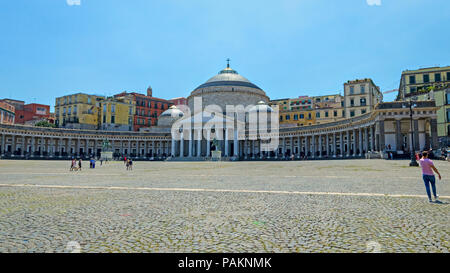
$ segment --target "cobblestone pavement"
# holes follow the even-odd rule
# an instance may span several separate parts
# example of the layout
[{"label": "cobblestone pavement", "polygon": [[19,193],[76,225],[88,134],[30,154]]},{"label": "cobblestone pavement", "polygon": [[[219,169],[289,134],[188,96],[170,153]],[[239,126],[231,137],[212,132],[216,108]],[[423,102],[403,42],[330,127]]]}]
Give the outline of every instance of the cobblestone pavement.
[{"label": "cobblestone pavement", "polygon": [[135,162],[134,171],[126,171],[123,163],[111,162],[90,170],[85,162],[82,172],[68,172],[69,162],[45,161],[0,161],[0,252],[68,252],[71,241],[79,243],[81,252],[368,252],[373,244],[382,252],[450,252],[450,162],[434,162],[445,178],[437,184],[442,204],[428,203],[419,168],[408,167],[408,161],[362,160],[344,160],[340,161],[203,163],[193,162]]}]

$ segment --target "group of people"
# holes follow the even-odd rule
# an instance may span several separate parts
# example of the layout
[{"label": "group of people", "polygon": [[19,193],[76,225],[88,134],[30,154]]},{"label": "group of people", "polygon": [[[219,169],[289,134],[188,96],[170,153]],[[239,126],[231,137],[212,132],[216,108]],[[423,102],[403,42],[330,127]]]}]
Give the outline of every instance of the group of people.
[{"label": "group of people", "polygon": [[126,166],[126,170],[132,170],[133,166],[133,162],[131,158],[124,157],[124,163]]},{"label": "group of people", "polygon": [[[82,164],[81,159],[76,160],[75,157],[73,160],[72,158],[71,164],[70,171],[81,171],[82,169]],[[77,168],[77,164],[78,162],[78,166]]]}]

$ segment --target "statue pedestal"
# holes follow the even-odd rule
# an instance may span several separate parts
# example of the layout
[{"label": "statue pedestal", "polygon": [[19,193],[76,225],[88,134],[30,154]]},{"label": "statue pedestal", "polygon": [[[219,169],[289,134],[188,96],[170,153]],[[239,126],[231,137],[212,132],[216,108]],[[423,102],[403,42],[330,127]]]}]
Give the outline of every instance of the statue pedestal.
[{"label": "statue pedestal", "polygon": [[221,151],[212,151],[212,154],[211,159],[214,161],[220,161],[221,159]]}]

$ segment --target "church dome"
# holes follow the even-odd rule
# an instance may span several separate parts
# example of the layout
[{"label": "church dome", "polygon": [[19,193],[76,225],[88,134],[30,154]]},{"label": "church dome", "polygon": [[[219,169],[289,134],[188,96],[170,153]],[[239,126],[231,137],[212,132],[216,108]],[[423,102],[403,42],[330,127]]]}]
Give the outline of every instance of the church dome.
[{"label": "church dome", "polygon": [[273,112],[274,110],[268,105],[263,101],[259,101],[256,105],[249,110],[249,112]]},{"label": "church dome", "polygon": [[194,90],[196,90],[208,87],[221,86],[247,87],[258,89],[262,91],[262,89],[257,86],[244,77],[240,75],[237,71],[230,68],[228,63],[227,68],[222,70],[216,75],[211,78],[203,84],[199,86]]},{"label": "church dome", "polygon": [[175,106],[171,106],[168,110],[164,111],[158,118],[158,126],[165,127],[169,127],[177,120],[183,117],[184,115],[184,113],[179,109]]}]

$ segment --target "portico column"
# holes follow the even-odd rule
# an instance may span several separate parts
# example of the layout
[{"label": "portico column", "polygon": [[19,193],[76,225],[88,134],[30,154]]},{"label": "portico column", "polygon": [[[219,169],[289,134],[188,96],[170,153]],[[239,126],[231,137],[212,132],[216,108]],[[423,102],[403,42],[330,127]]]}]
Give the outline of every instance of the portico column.
[{"label": "portico column", "polygon": [[35,150],[35,138],[33,135],[31,138],[31,148],[32,156],[34,156]]},{"label": "portico column", "polygon": [[403,142],[401,134],[401,121],[400,119],[396,119],[396,124],[395,128],[396,136],[395,140],[396,146],[396,150],[399,151],[403,150],[402,143]]},{"label": "portico column", "polygon": [[434,149],[438,149],[439,145],[438,143],[437,126],[437,119],[433,118],[432,118],[430,123],[431,131],[431,148]]},{"label": "portico column", "polygon": [[43,157],[44,153],[45,145],[45,140],[43,136],[41,138],[40,153],[40,157]]},{"label": "portico column", "polygon": [[193,132],[191,128],[189,131],[189,142],[188,140],[189,144],[188,155],[190,157],[192,157],[193,153]]},{"label": "portico column", "polygon": [[314,134],[310,137],[312,137],[312,158],[315,158],[316,154],[316,147],[315,136]]},{"label": "portico column", "polygon": [[22,136],[22,143],[21,156],[24,156],[25,155],[25,151],[27,147],[26,148],[27,144],[26,141],[25,136]]},{"label": "portico column", "polygon": [[362,156],[363,152],[362,153],[363,147],[363,141],[362,128],[359,128],[359,149],[360,153],[359,151],[359,156]]},{"label": "portico column", "polygon": [[282,158],[285,158],[286,152],[286,139],[287,138],[283,137],[283,141],[282,152]]},{"label": "portico column", "polygon": [[351,153],[351,141],[350,134],[350,130],[347,130],[347,157],[350,157]]},{"label": "portico column", "polygon": [[376,146],[375,130],[375,125],[372,125],[371,128],[371,149],[374,153],[376,149],[375,145]]},{"label": "portico column", "polygon": [[201,143],[202,139],[202,131],[203,130],[199,129],[197,135],[198,135],[197,144],[197,157],[201,157],[202,153],[202,147]]},{"label": "portico column", "polygon": [[236,128],[234,131],[234,156],[237,157],[239,156],[239,148],[238,135],[238,131]]},{"label": "portico column", "polygon": [[131,142],[132,141],[128,140],[128,144],[127,153],[129,155],[131,155]]},{"label": "portico column", "polygon": [[255,156],[255,140],[251,140],[252,144],[251,147],[251,151],[252,157],[254,160]]},{"label": "portico column", "polygon": [[332,157],[335,158],[337,156],[336,145],[337,144],[336,141],[337,143],[336,136],[336,132],[333,132],[333,153]]},{"label": "portico column", "polygon": [[385,151],[385,135],[384,124],[384,120],[380,120],[382,121],[379,121],[379,151]]},{"label": "portico column", "polygon": [[1,151],[1,156],[4,156],[5,148],[5,134],[2,134],[1,145],[1,149],[0,153]]},{"label": "portico column", "polygon": [[307,159],[308,155],[310,148],[310,144],[308,135],[306,135],[305,138],[305,156]]},{"label": "portico column", "polygon": [[184,156],[184,128],[183,131],[180,136],[180,157],[183,158]]},{"label": "portico column", "polygon": [[356,158],[357,154],[357,138],[356,131],[357,133],[356,129],[353,129],[353,148],[354,146],[353,152],[353,156],[355,156]]},{"label": "portico column", "polygon": [[365,142],[364,140],[365,146],[364,144],[365,148],[364,146],[365,153],[368,153],[369,149],[369,133],[368,135],[369,128],[367,127],[364,128],[365,138]]},{"label": "portico column", "polygon": [[327,132],[325,135],[326,139],[325,144],[326,142],[326,157],[330,157],[330,153],[329,142],[329,135]]},{"label": "portico column", "polygon": [[340,131],[340,151],[339,156],[342,157],[344,156],[344,152],[345,152],[344,148],[343,135],[343,131]]},{"label": "portico column", "polygon": [[77,143],[76,150],[77,148],[76,155],[79,156],[80,154],[80,148],[81,142],[80,138],[77,138]]},{"label": "portico column", "polygon": [[318,137],[319,137],[319,158],[322,158],[322,136],[320,133]]},{"label": "portico column", "polygon": [[229,128],[225,128],[225,152],[224,156],[227,157],[229,156],[229,149],[228,145],[229,139],[228,132],[229,134],[228,129]]},{"label": "portico column", "polygon": [[300,158],[302,145],[301,141],[301,137],[299,135],[297,139],[298,143],[298,147],[297,158]]},{"label": "portico column", "polygon": [[206,155],[207,157],[211,156],[210,145],[211,131],[209,128],[207,131],[207,135],[206,150],[207,151]]},{"label": "portico column", "polygon": [[[175,155],[175,140],[172,136],[171,143],[171,156],[174,157]],[[147,142],[145,142],[145,155],[144,155],[146,158],[147,150]]]},{"label": "portico column", "polygon": [[414,149],[417,150],[415,151],[420,150],[419,137],[419,132],[418,119],[414,119],[413,123],[414,129],[413,131],[414,135]]},{"label": "portico column", "polygon": [[16,148],[16,139],[14,133],[13,135],[11,135],[12,139],[11,148],[12,146],[11,151],[12,149],[12,154],[13,158],[15,156]]}]

